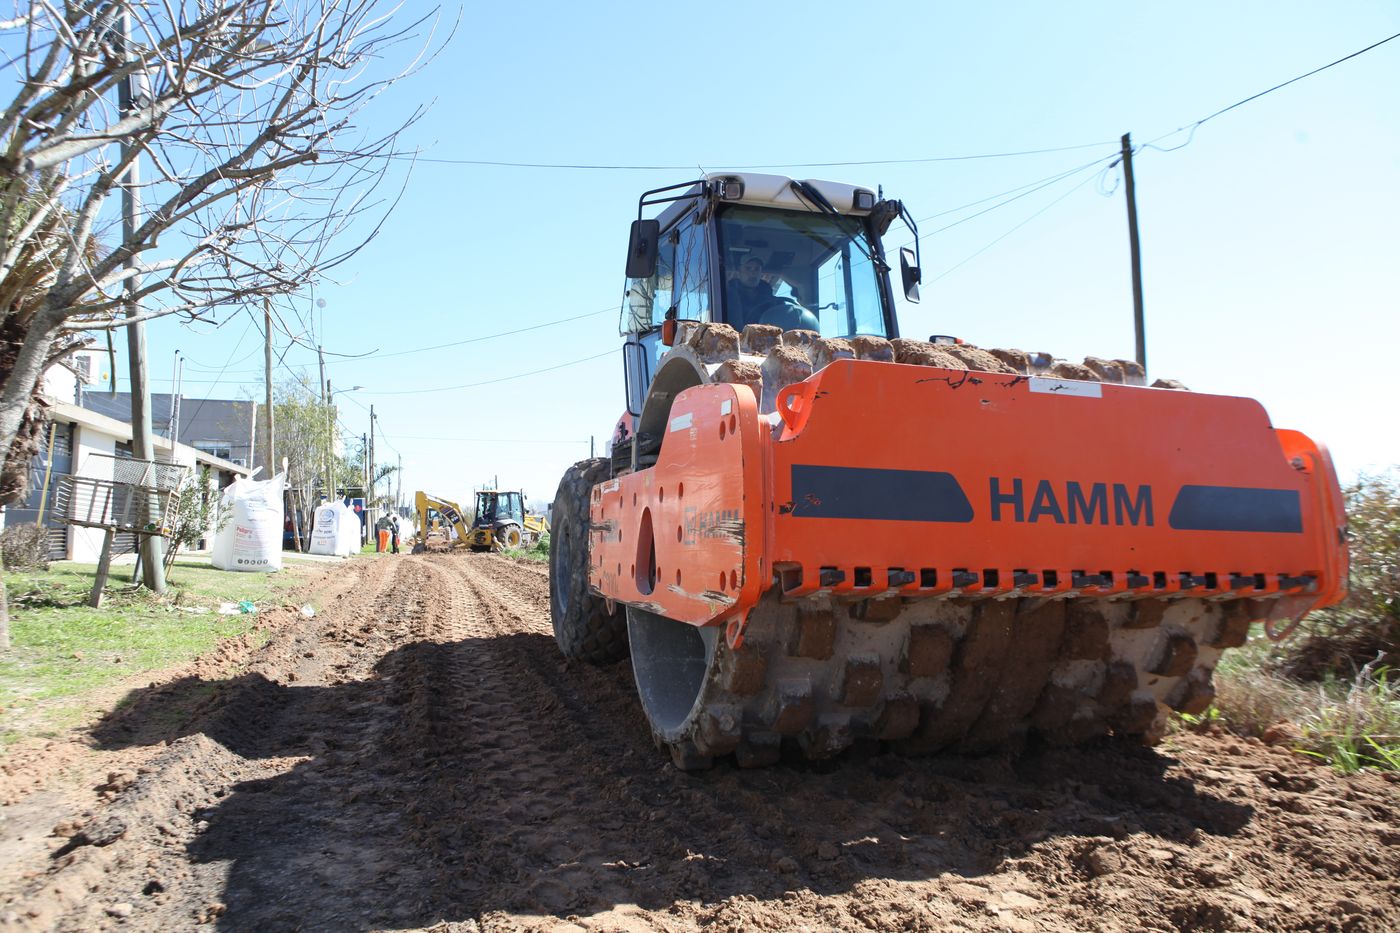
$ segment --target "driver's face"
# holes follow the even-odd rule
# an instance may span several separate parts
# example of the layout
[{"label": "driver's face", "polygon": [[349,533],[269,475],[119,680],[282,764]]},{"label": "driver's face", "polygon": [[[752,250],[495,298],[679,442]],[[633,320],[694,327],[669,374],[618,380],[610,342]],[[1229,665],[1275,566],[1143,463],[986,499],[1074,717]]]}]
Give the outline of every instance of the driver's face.
[{"label": "driver's face", "polygon": [[739,278],[742,283],[747,286],[752,286],[757,284],[762,270],[761,264],[754,260],[749,260],[742,265],[739,274]]}]

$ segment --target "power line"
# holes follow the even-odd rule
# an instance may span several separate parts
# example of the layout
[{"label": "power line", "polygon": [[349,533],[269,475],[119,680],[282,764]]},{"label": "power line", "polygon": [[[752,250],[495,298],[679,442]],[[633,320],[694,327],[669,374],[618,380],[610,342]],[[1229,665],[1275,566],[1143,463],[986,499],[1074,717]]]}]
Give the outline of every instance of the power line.
[{"label": "power line", "polygon": [[[379,418],[377,412],[373,417],[371,428],[377,432],[391,451],[402,457],[402,452],[395,447],[382,426],[375,428],[373,423],[378,422]],[[370,413],[370,409],[351,396],[347,395],[347,399],[367,413]]]},{"label": "power line", "polygon": [[[185,362],[185,366],[200,372],[208,373],[217,371],[214,366],[206,366],[186,357]],[[242,363],[256,355],[262,352],[262,348],[258,348],[236,361],[227,361],[223,367],[219,367],[217,372],[223,372],[228,366]],[[233,370],[233,372],[242,372],[239,370]]]},{"label": "power line", "polygon": [[[1343,57],[1233,103],[1209,115],[1156,138],[1145,144],[1140,148],[1155,148],[1161,151],[1171,151],[1189,144],[1194,136],[1194,131],[1207,122],[1248,103],[1336,66],[1375,49],[1400,37],[1399,32]],[[1192,135],[1180,146],[1164,150],[1154,145],[1157,141],[1190,129]]]},{"label": "power line", "polygon": [[951,208],[945,209],[916,221],[920,224],[945,216],[1028,189],[1038,190],[1042,187],[1117,156],[1119,152],[1115,152],[1100,158],[1012,188]]},{"label": "power line", "polygon": [[613,354],[616,350],[610,349],[599,354],[570,361],[537,370],[505,376],[494,379],[461,385],[405,390],[379,391],[366,391],[366,395],[413,395],[445,391],[451,391],[479,387],[541,374],[599,359]]},{"label": "power line", "polygon": [[[737,171],[782,168],[817,168],[917,164],[1020,157],[1100,147],[1114,142],[1110,140],[1069,146],[1013,151],[900,159],[789,163],[771,163],[728,166],[726,170]],[[521,162],[497,160],[480,160],[421,157],[403,153],[394,157],[419,162],[475,166],[559,170],[652,171],[696,171],[696,165],[643,165]]]},{"label": "power line", "polygon": [[[354,360],[370,359],[374,360],[445,349],[533,331],[560,324],[584,319],[608,313],[618,313],[618,306],[610,306],[598,310],[552,320],[507,331],[488,334],[453,342],[375,354],[369,357],[353,357]],[[229,374],[261,375],[262,368],[245,370],[232,370]],[[325,361],[327,365],[351,361],[350,359],[334,359]],[[197,382],[209,380],[185,380]]]},{"label": "power line", "polygon": [[411,435],[397,434],[399,440],[449,441],[454,442],[489,443],[530,444],[553,445],[586,445],[590,443],[590,438],[567,440],[553,440],[533,438],[481,438],[438,435]]},{"label": "power line", "polygon": [[976,251],[941,273],[929,281],[930,285],[937,282],[969,262],[1029,223],[1082,188],[1096,177],[1091,175],[1038,210]]},{"label": "power line", "polygon": [[[254,321],[253,317],[250,313],[248,323],[230,354],[225,368],[238,352],[249,331],[253,327]],[[209,399],[200,399],[189,419],[189,423],[193,423],[202,409],[203,405]],[[218,385],[223,375],[222,369],[219,375],[214,381],[210,388]],[[176,442],[179,438],[172,438]],[[172,393],[175,386],[172,385]]]},{"label": "power line", "polygon": [[[1021,187],[1029,190],[1011,189],[1020,193],[992,205],[984,209],[929,232],[925,236],[933,236],[972,220],[1035,193],[1060,181],[1073,176],[1117,156],[1116,152],[1113,156],[1106,156],[1030,185]],[[943,216],[951,211],[946,211],[936,216]]]},{"label": "power line", "polygon": [[[507,331],[446,343],[393,352],[375,354],[374,359],[407,355],[455,347],[523,333],[540,329],[563,323],[579,320],[607,313],[617,313],[618,308],[614,306],[595,311],[558,319]],[[332,362],[345,362],[342,360],[333,360]]]}]

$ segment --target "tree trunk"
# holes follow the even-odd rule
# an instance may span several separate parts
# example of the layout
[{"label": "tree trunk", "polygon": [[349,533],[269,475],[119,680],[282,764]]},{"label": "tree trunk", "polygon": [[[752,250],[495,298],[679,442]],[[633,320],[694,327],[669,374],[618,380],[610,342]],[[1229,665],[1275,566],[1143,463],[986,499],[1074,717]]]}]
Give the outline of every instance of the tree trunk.
[{"label": "tree trunk", "polygon": [[43,372],[45,360],[64,318],[62,311],[54,309],[50,302],[32,321],[17,355],[12,371],[4,377],[3,389],[0,393],[0,473],[9,459],[23,419]]},{"label": "tree trunk", "polygon": [[7,593],[4,581],[0,579],[0,651],[7,651],[11,645],[10,641]]}]

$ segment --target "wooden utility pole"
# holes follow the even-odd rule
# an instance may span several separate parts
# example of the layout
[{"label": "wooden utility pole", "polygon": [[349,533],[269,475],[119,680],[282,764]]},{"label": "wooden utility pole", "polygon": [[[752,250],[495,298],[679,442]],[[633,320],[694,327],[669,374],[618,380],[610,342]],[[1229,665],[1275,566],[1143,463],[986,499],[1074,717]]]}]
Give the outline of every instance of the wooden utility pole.
[{"label": "wooden utility pole", "polygon": [[370,405],[370,423],[369,427],[367,465],[368,463],[366,501],[366,510],[371,507],[374,497],[375,475],[374,467],[375,451],[375,419],[374,404]]},{"label": "wooden utility pole", "polygon": [[275,422],[273,397],[272,354],[272,321],[269,298],[263,298],[265,317],[265,401],[267,444],[265,454],[269,477],[277,472],[277,463],[275,455]]},{"label": "wooden utility pole", "polygon": [[1140,249],[1130,135],[1125,133],[1121,138],[1128,220],[1134,308],[1134,319],[1136,350],[1136,360],[1143,368],[1145,375],[1147,367]]},{"label": "wooden utility pole", "polygon": [[[145,327],[140,321],[127,325],[127,336],[131,389],[132,435],[133,454],[136,459],[154,460],[150,389],[147,374]],[[139,225],[140,201],[139,153],[127,137],[121,137],[120,158],[129,162],[122,185],[122,242],[133,243]],[[140,553],[143,564],[143,582],[153,593],[164,594],[165,584],[162,537],[153,535],[138,535]],[[140,317],[140,307],[137,298],[141,285],[137,257],[133,252],[124,264],[127,270],[125,313],[129,319]],[[118,82],[119,110],[124,117],[132,113],[136,105],[132,84],[142,81],[138,74],[134,73]],[[124,59],[130,40],[130,16],[125,10],[119,16],[118,37]],[[103,556],[110,561],[110,553]]]}]

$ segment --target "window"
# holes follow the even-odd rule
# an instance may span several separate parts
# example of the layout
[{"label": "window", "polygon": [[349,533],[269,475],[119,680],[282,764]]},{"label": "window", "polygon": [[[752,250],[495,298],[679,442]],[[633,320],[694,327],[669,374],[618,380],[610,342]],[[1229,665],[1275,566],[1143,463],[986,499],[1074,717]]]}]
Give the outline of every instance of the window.
[{"label": "window", "polygon": [[[879,271],[873,258],[875,248],[863,219],[738,205],[725,209],[718,225],[725,295],[724,320],[739,330],[751,322],[817,329],[824,337],[846,337],[861,334],[884,337],[888,335]],[[760,283],[750,282],[754,274],[743,269],[750,259],[760,260]]]},{"label": "window", "polygon": [[231,442],[221,441],[203,441],[192,444],[196,449],[211,455],[227,460],[232,459],[232,447]]},{"label": "window", "polygon": [[817,275],[817,301],[822,336],[846,336],[860,334],[883,336],[885,332],[878,290],[878,280],[870,258],[858,251],[848,242],[820,266]]},{"label": "window", "polygon": [[710,321],[709,261],[706,225],[689,219],[679,229],[676,259],[676,295],[677,317],[684,320]]},{"label": "window", "polygon": [[674,233],[670,232],[662,235],[658,250],[657,273],[648,279],[628,279],[622,312],[621,334],[642,333],[661,326],[672,303],[676,249]]}]

